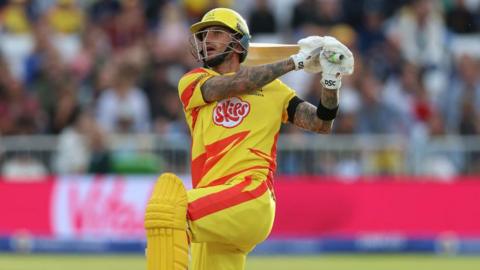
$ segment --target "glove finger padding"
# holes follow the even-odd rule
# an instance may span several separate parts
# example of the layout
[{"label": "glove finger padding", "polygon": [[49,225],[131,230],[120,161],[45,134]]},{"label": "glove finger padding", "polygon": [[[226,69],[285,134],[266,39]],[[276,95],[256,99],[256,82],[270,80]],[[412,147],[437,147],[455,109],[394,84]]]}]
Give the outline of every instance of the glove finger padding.
[{"label": "glove finger padding", "polygon": [[[337,69],[340,75],[349,75],[353,74],[354,68],[354,58],[352,52],[343,44],[336,39],[327,35],[324,39],[324,45],[321,53],[320,62],[327,62],[333,65],[332,68]],[[343,59],[337,62],[331,62],[328,57],[333,54],[343,55]],[[330,64],[324,63],[328,66]]]},{"label": "glove finger padding", "polygon": [[323,46],[323,37],[317,36],[310,36],[300,40],[299,39],[298,44],[300,48],[298,54],[291,56],[295,64],[295,69],[298,70],[303,68],[306,72],[317,73],[321,71],[320,63],[318,57]]},{"label": "glove finger padding", "polygon": [[309,73],[319,73],[323,70],[322,69],[320,62],[320,58],[319,56],[322,50],[321,49],[323,48],[320,47],[315,49],[309,54],[311,55],[311,59],[307,60],[305,64],[304,70]]},{"label": "glove finger padding", "polygon": [[298,41],[298,45],[299,45],[301,50],[303,49],[309,52],[319,47],[322,47],[324,43],[323,44],[323,39],[325,38],[318,36],[309,36]]},{"label": "glove finger padding", "polygon": [[[320,64],[322,69],[322,80],[321,82],[324,87],[328,89],[339,89],[341,86],[341,80],[343,75],[351,75],[354,70],[354,58],[352,53],[348,48],[333,37],[324,37],[324,46],[319,56],[320,60]],[[343,57],[338,57],[341,55]]]}]

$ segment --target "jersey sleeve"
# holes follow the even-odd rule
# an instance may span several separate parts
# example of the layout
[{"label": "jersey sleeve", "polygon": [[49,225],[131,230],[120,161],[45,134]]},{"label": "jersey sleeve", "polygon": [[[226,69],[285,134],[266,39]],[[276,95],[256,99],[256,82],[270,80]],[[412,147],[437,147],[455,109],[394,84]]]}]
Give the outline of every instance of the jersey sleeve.
[{"label": "jersey sleeve", "polygon": [[291,99],[296,96],[296,92],[291,88],[279,80],[277,78],[276,82],[278,83],[277,88],[280,95],[280,100],[282,103],[283,108],[282,111],[282,122],[287,124],[288,120],[288,110],[287,110]]},{"label": "jersey sleeve", "polygon": [[201,106],[202,106],[208,103],[204,100],[200,89],[204,82],[215,75],[210,73],[206,70],[202,68],[198,68],[191,71],[185,74],[180,80],[178,86],[179,96],[185,111],[188,111]]}]

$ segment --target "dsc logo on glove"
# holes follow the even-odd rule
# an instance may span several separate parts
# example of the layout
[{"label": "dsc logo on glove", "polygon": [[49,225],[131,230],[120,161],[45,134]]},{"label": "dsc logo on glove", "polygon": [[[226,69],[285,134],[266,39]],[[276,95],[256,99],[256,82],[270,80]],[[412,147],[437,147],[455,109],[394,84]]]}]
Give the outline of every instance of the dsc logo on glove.
[{"label": "dsc logo on glove", "polygon": [[324,80],[324,85],[330,87],[335,87],[336,85],[336,81],[332,80]]}]

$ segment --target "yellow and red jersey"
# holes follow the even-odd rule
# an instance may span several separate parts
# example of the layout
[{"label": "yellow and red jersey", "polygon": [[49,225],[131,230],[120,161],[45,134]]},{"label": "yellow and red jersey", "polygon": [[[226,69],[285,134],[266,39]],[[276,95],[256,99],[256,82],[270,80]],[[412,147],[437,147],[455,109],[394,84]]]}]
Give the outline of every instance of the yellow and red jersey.
[{"label": "yellow and red jersey", "polygon": [[192,182],[194,188],[218,185],[226,183],[230,180],[249,176],[255,179],[267,180],[270,187],[273,175],[276,168],[276,144],[281,124],[288,120],[287,108],[290,100],[295,96],[295,92],[290,88],[277,79],[253,93],[229,98],[219,101],[208,103],[204,101],[200,88],[211,77],[221,75],[212,70],[204,68],[197,68],[185,74],[179,81],[178,90],[192,138],[191,160]]}]

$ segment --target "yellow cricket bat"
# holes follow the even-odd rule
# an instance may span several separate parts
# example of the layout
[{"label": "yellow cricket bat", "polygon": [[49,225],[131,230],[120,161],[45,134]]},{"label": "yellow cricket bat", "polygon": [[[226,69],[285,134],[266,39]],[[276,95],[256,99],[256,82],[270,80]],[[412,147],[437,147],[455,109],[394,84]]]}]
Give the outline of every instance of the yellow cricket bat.
[{"label": "yellow cricket bat", "polygon": [[[285,59],[299,52],[299,45],[295,44],[289,44],[267,43],[250,43],[248,53],[243,65],[250,66],[261,65],[266,64],[273,63],[277,61]],[[332,52],[323,52],[323,54],[330,62],[334,63],[338,63],[345,59],[343,55]]]},{"label": "yellow cricket bat", "polygon": [[259,65],[272,63],[280,60],[285,59],[294,54],[298,53],[299,49],[299,45],[295,44],[288,44],[266,43],[250,43],[248,52],[247,57],[245,60],[244,65],[249,66]]}]

